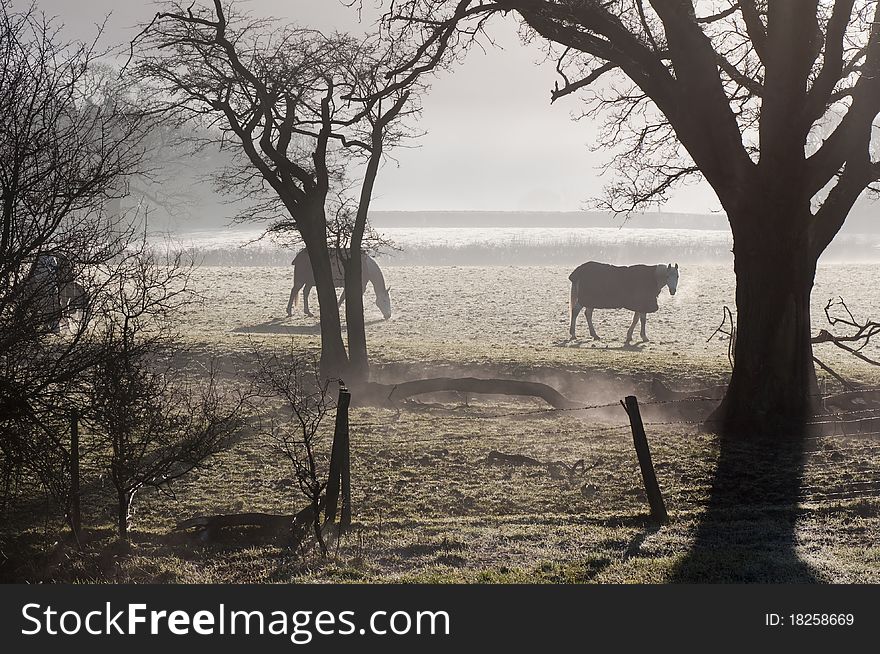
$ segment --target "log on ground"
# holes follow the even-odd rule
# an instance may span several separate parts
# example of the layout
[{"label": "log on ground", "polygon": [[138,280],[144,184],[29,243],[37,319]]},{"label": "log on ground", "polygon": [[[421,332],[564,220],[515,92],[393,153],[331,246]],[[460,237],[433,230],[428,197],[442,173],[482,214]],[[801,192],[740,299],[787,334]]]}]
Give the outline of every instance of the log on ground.
[{"label": "log on ground", "polygon": [[362,402],[383,403],[392,404],[417,395],[441,392],[454,392],[478,394],[529,396],[541,398],[555,409],[574,409],[581,405],[567,398],[550,386],[542,383],[526,381],[492,378],[487,379],[468,377],[458,378],[438,377],[391,384],[367,383],[363,389]]}]

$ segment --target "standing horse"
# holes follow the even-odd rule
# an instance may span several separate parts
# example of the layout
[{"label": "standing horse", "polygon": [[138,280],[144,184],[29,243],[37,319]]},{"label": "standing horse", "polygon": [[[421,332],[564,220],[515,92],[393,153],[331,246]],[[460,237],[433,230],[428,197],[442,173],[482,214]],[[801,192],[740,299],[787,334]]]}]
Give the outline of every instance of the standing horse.
[{"label": "standing horse", "polygon": [[574,340],[577,315],[584,309],[592,339],[600,339],[592,324],[592,311],[597,308],[625,308],[634,312],[632,323],[628,331],[625,343],[630,344],[637,321],[641,320],[641,336],[643,342],[648,341],[645,328],[646,314],[656,312],[658,308],[657,297],[664,286],[668,286],[671,295],[675,295],[679,278],[678,264],[618,266],[590,261],[583,264],[574,270],[569,277],[571,284],[570,307],[570,336]]},{"label": "standing horse", "polygon": [[89,297],[84,287],[76,281],[73,265],[64,255],[44,253],[37,256],[22,285],[22,300],[31,313],[31,320],[41,329],[45,329],[58,334],[61,330],[61,321],[65,320],[65,325],[69,330],[72,314],[76,312],[84,312],[88,303]]},{"label": "standing horse", "polygon": [[[300,289],[302,289],[304,315],[313,316],[309,309],[309,296],[311,289],[315,284],[314,276],[307,250],[303,249],[295,257],[292,262],[294,269],[294,282],[287,307],[287,315],[292,316],[292,307],[296,305]],[[384,277],[376,261],[367,255],[362,253],[362,293],[364,293],[368,283],[372,283],[376,297],[376,305],[380,310],[386,320],[391,317],[391,309],[390,288],[386,287]],[[337,305],[341,305],[345,298],[344,281],[344,270],[341,258],[337,251],[331,249],[330,256],[335,288],[344,288]]]}]

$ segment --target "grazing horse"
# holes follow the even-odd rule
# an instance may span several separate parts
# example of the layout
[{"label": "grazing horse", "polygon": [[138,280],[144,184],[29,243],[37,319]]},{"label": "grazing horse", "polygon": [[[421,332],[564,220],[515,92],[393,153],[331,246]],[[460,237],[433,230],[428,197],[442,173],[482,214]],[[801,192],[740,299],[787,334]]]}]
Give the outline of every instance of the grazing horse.
[{"label": "grazing horse", "polygon": [[590,261],[576,268],[569,277],[571,284],[570,307],[570,336],[574,340],[577,315],[584,309],[592,339],[600,339],[592,324],[592,311],[597,308],[627,308],[635,313],[627,334],[626,345],[631,342],[636,323],[641,319],[641,336],[643,342],[648,341],[645,329],[646,314],[658,311],[657,297],[664,286],[668,286],[671,295],[675,295],[679,278],[678,264],[618,266]]},{"label": "grazing horse", "polygon": [[[304,315],[313,316],[309,309],[309,296],[311,289],[315,284],[314,276],[308,253],[304,248],[295,257],[292,262],[294,269],[294,282],[287,307],[287,315],[292,316],[292,307],[296,305],[300,289],[303,291],[303,305]],[[391,317],[391,309],[390,288],[386,287],[384,277],[376,261],[367,255],[362,253],[362,293],[365,292],[368,282],[372,283],[376,297],[376,305],[381,311],[386,320]],[[342,261],[337,251],[331,249],[330,256],[335,288],[344,288],[337,305],[341,305],[345,298],[344,281],[344,270]]]}]

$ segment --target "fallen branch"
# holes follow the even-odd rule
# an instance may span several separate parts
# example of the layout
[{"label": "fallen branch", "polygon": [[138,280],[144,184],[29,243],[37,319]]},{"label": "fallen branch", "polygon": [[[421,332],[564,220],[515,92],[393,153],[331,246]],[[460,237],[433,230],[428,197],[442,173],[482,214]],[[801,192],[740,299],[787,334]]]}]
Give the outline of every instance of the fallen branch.
[{"label": "fallen branch", "polygon": [[[190,529],[194,529],[203,534],[203,538],[208,541],[216,540],[219,536],[221,529],[230,528],[257,528],[266,537],[279,538],[286,535],[290,538],[290,544],[294,546],[298,545],[308,532],[314,518],[314,507],[310,504],[295,514],[270,514],[257,512],[233,514],[221,514],[210,516],[198,516],[182,521],[175,526],[174,531],[182,531]],[[323,506],[323,498],[318,508],[319,512]]]},{"label": "fallen branch", "polygon": [[[824,308],[827,321],[832,328],[841,326],[855,330],[852,334],[844,335],[836,335],[823,328],[811,340],[812,345],[830,343],[863,361],[871,365],[880,366],[880,362],[865,355],[861,352],[870,343],[872,338],[880,333],[880,323],[872,321],[859,322],[854,316],[842,298],[838,297],[837,300],[829,299]],[[848,381],[826,364],[814,356],[813,361],[834,378],[848,391],[857,390],[858,386]],[[838,309],[843,315],[832,315],[833,309]]]},{"label": "fallen branch", "polygon": [[286,515],[259,513],[241,513],[239,514],[221,514],[210,516],[198,516],[182,521],[175,526],[174,531],[180,531],[190,529],[194,529],[214,531],[224,528],[235,527],[255,527],[268,530],[279,531],[290,528],[297,516],[292,514]]},{"label": "fallen branch", "polygon": [[542,462],[535,458],[519,454],[509,454],[493,450],[487,455],[487,464],[492,465],[499,465],[522,466],[545,467],[553,479],[568,479],[572,482],[579,473],[583,476],[586,472],[585,460],[581,459],[570,465],[562,461]]},{"label": "fallen branch", "polygon": [[367,383],[364,388],[364,395],[369,399],[390,404],[421,394],[444,392],[455,392],[479,394],[528,396],[541,398],[554,408],[561,409],[571,409],[580,406],[577,402],[570,400],[548,385],[536,382],[492,378],[484,379],[469,377],[459,378],[440,377],[404,382],[394,385],[374,383]]},{"label": "fallen branch", "polygon": [[862,391],[851,391],[829,396],[823,398],[823,402],[826,407],[832,407],[847,411],[876,408],[880,410],[880,391],[876,390],[866,390]]},{"label": "fallen branch", "polygon": [[508,454],[493,450],[489,452],[487,459],[487,463],[491,465],[497,465],[530,466],[540,466],[544,465],[539,460],[525,455],[517,454]]}]

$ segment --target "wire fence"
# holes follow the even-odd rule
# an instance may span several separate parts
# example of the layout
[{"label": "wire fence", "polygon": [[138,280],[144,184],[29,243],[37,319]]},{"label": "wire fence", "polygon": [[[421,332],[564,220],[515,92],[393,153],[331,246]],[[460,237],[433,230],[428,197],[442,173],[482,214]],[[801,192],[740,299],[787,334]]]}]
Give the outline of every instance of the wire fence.
[{"label": "wire fence", "polygon": [[[528,461],[520,466],[543,467],[549,472],[571,471],[560,478],[573,487],[580,486],[581,495],[614,505],[644,504],[644,493],[633,448],[631,424],[619,400],[559,408],[537,408],[487,412],[485,406],[443,407],[409,402],[383,416],[351,423],[353,442],[362,447],[406,446],[417,452],[421,446],[435,447],[478,442],[483,449],[497,454],[496,447],[514,447],[519,453],[492,461]],[[788,460],[772,457],[775,467],[764,474],[795,475],[799,478],[799,500],[805,504],[880,499],[880,402],[875,406],[853,404],[841,409],[841,398],[855,399],[880,390],[879,386],[818,396],[824,411],[806,423],[804,435]],[[713,397],[699,395],[670,399],[652,399],[638,402],[647,418],[643,423],[654,457],[660,485],[673,510],[690,510],[706,505],[717,482],[715,474],[722,445],[706,428],[713,425],[704,416],[719,400]],[[766,441],[724,443],[725,451],[761,459],[763,449],[769,451]],[[570,462],[549,460],[562,447]],[[566,419],[562,425],[547,424],[546,419]],[[534,483],[534,473],[527,473],[529,483]]]}]

